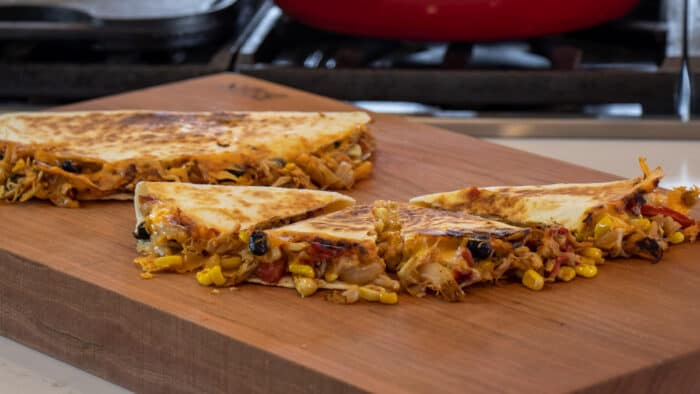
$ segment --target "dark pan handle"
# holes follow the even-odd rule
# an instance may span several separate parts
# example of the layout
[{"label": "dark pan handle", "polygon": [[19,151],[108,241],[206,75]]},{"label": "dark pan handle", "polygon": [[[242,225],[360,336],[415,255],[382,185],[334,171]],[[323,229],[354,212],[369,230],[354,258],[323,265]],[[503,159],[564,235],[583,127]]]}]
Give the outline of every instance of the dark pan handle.
[{"label": "dark pan handle", "polygon": [[31,32],[34,37],[43,33],[48,34],[59,31],[63,33],[74,33],[78,34],[95,29],[101,23],[100,20],[82,11],[64,7],[46,6],[28,6],[18,5],[16,6],[4,6],[0,7],[0,37],[5,38],[21,38],[26,37],[27,33]]}]

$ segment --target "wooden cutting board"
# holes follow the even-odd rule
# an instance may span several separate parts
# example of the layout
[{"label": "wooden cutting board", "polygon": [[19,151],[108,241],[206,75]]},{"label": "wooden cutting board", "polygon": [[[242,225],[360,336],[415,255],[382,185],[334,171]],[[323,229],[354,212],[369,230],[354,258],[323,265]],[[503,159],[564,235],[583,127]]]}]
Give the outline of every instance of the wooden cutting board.
[{"label": "wooden cutting board", "polygon": [[[394,392],[631,392],[690,391],[700,384],[700,245],[674,247],[659,265],[636,260],[609,263],[600,268],[599,277],[551,285],[537,293],[514,283],[470,289],[466,302],[455,304],[403,295],[397,307],[363,303],[344,307],[324,301],[322,294],[302,300],[291,290],[249,285],[215,294],[197,284],[192,276],[162,275],[143,281],[134,265],[133,214],[130,202],[89,203],[80,209],[58,209],[44,202],[0,207],[0,333],[132,390],[152,392],[344,392],[367,391]],[[378,198],[405,199],[415,195],[475,185],[548,183],[558,181],[602,181],[612,179],[610,175],[480,141],[473,138],[377,114],[373,127],[379,140],[374,178],[359,184],[351,195],[363,202]],[[61,109],[275,110],[350,110],[347,104],[237,75],[223,74],[77,104]]]}]

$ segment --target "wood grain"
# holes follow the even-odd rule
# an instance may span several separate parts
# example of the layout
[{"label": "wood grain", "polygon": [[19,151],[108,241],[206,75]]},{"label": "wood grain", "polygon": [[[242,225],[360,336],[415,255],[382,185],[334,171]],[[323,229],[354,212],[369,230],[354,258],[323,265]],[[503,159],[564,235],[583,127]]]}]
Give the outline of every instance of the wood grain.
[{"label": "wood grain", "polygon": [[[132,262],[135,252],[130,232],[135,222],[129,202],[90,203],[77,210],[58,209],[40,201],[23,205],[0,206],[0,333],[131,389],[150,392],[234,391],[267,392],[342,392],[365,391],[398,392],[562,392],[635,392],[690,391],[700,384],[700,306],[699,245],[682,245],[669,252],[664,262],[655,265],[636,260],[605,264],[596,279],[556,284],[536,294],[516,284],[473,288],[463,304],[402,296],[397,307],[364,303],[342,307],[324,301],[321,295],[302,300],[289,290],[250,286],[213,294],[188,276],[159,275],[153,280],[141,280]],[[384,116],[374,117],[379,146],[375,174],[350,194],[363,201],[379,198],[405,199],[418,194],[452,189],[469,185],[549,183],[555,181],[595,181],[613,179],[609,175],[488,143],[473,138]],[[276,110],[342,110],[351,108],[342,103],[237,75],[223,74],[73,105],[63,109]]]}]

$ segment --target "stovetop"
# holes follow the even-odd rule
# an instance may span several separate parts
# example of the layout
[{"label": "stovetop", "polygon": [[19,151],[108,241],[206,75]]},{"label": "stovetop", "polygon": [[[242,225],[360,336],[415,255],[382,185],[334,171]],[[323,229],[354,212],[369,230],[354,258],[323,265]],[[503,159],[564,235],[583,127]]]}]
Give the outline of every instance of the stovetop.
[{"label": "stovetop", "polygon": [[[84,40],[0,40],[0,72],[4,76],[0,89],[0,97],[31,103],[56,103],[99,96],[227,70],[239,72],[355,103],[374,111],[445,117],[503,116],[610,117],[634,118],[651,115],[677,119],[684,95],[682,39],[682,0],[643,0],[631,14],[622,19],[587,30],[518,41],[484,43],[425,42],[369,39],[319,31],[301,24],[284,15],[270,0],[238,0],[235,4],[230,31],[203,44],[159,49],[120,50]],[[173,2],[165,8],[144,8],[140,17],[179,16]],[[178,6],[214,6],[222,1],[187,0]],[[89,0],[30,0],[38,3],[71,2],[85,6]],[[94,14],[117,16],[109,8],[91,9]],[[4,19],[0,7],[0,31]]]}]

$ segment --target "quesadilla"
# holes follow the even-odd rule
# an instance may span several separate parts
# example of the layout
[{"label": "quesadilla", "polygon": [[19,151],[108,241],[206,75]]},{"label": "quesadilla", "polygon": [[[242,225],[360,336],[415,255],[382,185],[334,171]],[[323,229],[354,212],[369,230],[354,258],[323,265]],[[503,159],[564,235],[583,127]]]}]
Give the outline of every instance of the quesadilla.
[{"label": "quesadilla", "polygon": [[376,221],[380,253],[390,270],[396,271],[402,287],[410,294],[421,297],[428,293],[434,293],[449,301],[460,301],[464,296],[464,288],[480,282],[491,282],[510,277],[517,278],[526,286],[534,290],[540,290],[546,280],[553,281],[557,279],[568,281],[576,274],[576,266],[580,272],[585,262],[580,255],[558,248],[545,248],[540,239],[531,238],[531,230],[510,225],[457,211],[447,211],[388,201],[377,201],[372,211]]},{"label": "quesadilla", "polygon": [[58,206],[77,207],[79,200],[130,199],[137,181],[175,181],[207,184],[256,185],[317,189],[348,189],[358,180],[369,176],[373,167],[369,159],[374,149],[374,141],[368,129],[369,116],[361,112],[179,112],[125,110],[121,111],[15,113],[0,116],[0,201],[22,202],[32,198],[48,199]]},{"label": "quesadilla", "polygon": [[[698,235],[698,223],[686,215],[698,199],[698,188],[677,188],[667,193],[656,190],[663,173],[660,168],[650,171],[644,159],[639,159],[644,175],[633,179],[602,183],[576,184],[558,184],[539,186],[488,187],[472,187],[451,192],[427,195],[414,198],[410,202],[417,205],[459,211],[496,218],[512,224],[535,227],[541,231],[552,231],[551,226],[556,226],[574,234],[571,241],[572,248],[580,248],[579,243],[590,243],[594,247],[601,250],[603,255],[613,257],[639,256],[656,262],[660,260],[669,243],[679,243],[685,240],[693,241]],[[593,249],[589,249],[583,254],[590,258],[600,259],[600,253]]]},{"label": "quesadilla", "polygon": [[189,272],[205,267],[219,267],[219,271],[208,276],[214,283],[222,285],[226,282],[239,283],[247,278],[256,268],[256,261],[249,245],[257,245],[260,230],[293,222],[347,207],[355,203],[352,198],[334,192],[250,186],[233,187],[220,185],[204,185],[164,182],[142,182],[136,185],[134,201],[137,223],[134,235],[137,240],[137,249],[140,255],[135,261],[146,274],[161,271]]},{"label": "quesadilla", "polygon": [[312,295],[319,289],[328,289],[337,290],[328,296],[331,301],[344,304],[353,303],[361,299],[389,304],[395,304],[398,300],[399,283],[386,274],[384,262],[378,254],[374,222],[369,205],[357,205],[342,210],[284,226],[258,232],[256,241],[250,243],[251,251],[256,257],[257,268],[247,280],[249,282],[295,288],[302,297]]}]

